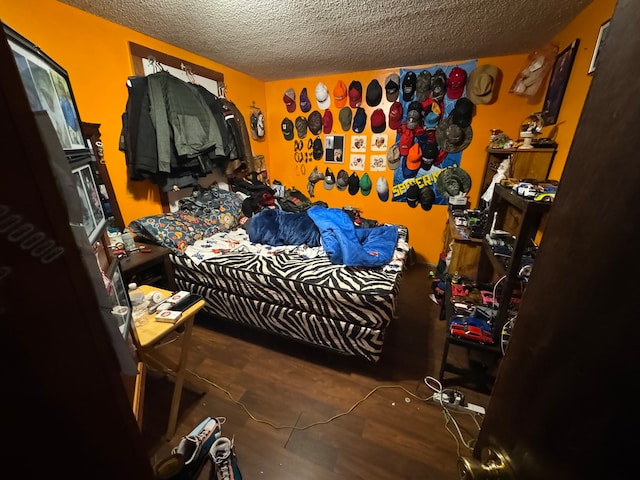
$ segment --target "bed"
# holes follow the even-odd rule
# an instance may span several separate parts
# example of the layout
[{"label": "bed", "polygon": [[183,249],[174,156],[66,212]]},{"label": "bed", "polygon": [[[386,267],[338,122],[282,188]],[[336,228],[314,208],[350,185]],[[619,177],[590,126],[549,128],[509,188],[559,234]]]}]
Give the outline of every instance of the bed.
[{"label": "bed", "polygon": [[[409,247],[407,227],[401,225],[376,227],[394,228],[398,236],[385,264],[376,267],[338,264],[332,252],[323,247],[297,243],[272,245],[251,241],[248,228],[239,224],[244,218],[242,204],[246,196],[217,187],[199,190],[180,204],[179,211],[140,218],[130,223],[129,228],[139,237],[170,248],[178,288],[202,295],[206,303],[204,310],[212,316],[243,324],[342,354],[377,362],[382,354],[386,331],[396,315],[398,295]],[[305,211],[321,214],[336,210],[315,206]]]}]

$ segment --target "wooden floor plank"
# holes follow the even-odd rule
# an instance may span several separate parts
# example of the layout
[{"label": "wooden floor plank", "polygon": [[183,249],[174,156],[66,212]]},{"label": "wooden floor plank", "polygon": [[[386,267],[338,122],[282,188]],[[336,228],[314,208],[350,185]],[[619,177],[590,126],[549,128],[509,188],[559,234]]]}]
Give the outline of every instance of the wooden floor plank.
[{"label": "wooden floor plank", "polygon": [[[427,399],[433,392],[424,382],[425,377],[438,375],[447,323],[440,320],[439,307],[427,297],[431,292],[427,266],[417,265],[405,271],[398,301],[399,313],[390,326],[380,362],[373,363],[329,353],[323,350],[242,326],[203,316],[196,320],[188,365],[189,370],[226,390],[213,387],[203,396],[185,389],[175,436],[168,442],[161,439],[166,424],[173,383],[158,372],[149,371],[142,433],[153,463],[169,455],[172,448],[206,416],[226,416],[222,430],[224,435],[234,439],[240,467],[244,478],[266,480],[337,479],[457,479],[458,445],[446,428],[442,409]],[[459,387],[472,403],[486,406],[490,398],[485,393]],[[470,440],[478,429],[467,416],[456,415]],[[451,351],[451,359],[464,365],[467,360],[467,351]],[[253,420],[242,406],[231,400],[227,391],[257,419],[270,422],[273,426]],[[210,468],[207,464],[198,478],[206,479]],[[470,454],[463,446],[461,454]]]}]

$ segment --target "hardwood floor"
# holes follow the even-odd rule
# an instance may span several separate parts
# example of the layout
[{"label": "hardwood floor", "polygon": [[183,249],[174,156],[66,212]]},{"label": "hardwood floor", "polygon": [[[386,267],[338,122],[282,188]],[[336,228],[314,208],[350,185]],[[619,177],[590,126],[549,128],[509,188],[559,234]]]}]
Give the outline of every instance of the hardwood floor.
[{"label": "hardwood floor", "polygon": [[[415,265],[404,272],[399,299],[399,317],[392,322],[380,362],[373,364],[334,354],[289,340],[204,316],[197,318],[188,369],[219,386],[244,405],[256,421],[223,391],[213,385],[204,396],[184,389],[176,434],[168,443],[162,437],[165,430],[173,383],[160,374],[152,372],[148,376],[142,432],[153,464],[169,455],[172,448],[206,416],[227,417],[222,429],[223,435],[234,438],[238,462],[244,479],[282,480],[321,479],[425,479],[452,480],[458,478],[456,464],[458,455],[456,441],[447,430],[442,409],[430,401],[422,401],[434,392],[423,383],[426,376],[438,377],[447,322],[439,320],[440,307],[430,300],[429,268],[425,265]],[[467,414],[455,414],[467,441],[477,436],[478,428]],[[489,399],[487,394],[465,386],[457,386],[469,401],[486,407]],[[453,346],[449,356],[459,362],[467,362],[467,351]],[[208,462],[198,478],[209,479]],[[460,444],[460,454],[470,456],[472,451]],[[360,402],[349,414],[334,418]]]}]

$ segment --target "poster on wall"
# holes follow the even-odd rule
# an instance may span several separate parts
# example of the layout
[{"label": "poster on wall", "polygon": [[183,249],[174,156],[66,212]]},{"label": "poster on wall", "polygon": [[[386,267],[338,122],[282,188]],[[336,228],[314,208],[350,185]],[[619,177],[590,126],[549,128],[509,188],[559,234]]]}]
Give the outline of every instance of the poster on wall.
[{"label": "poster on wall", "polygon": [[458,127],[457,122],[453,127],[451,115],[459,99],[464,98],[468,106],[472,103],[466,98],[466,82],[477,63],[477,59],[459,64],[442,66],[436,65],[418,69],[400,69],[400,91],[397,101],[403,106],[402,123],[395,138],[388,143],[398,145],[400,153],[400,164],[393,173],[392,201],[406,202],[406,193],[410,186],[415,184],[420,188],[432,188],[435,197],[434,204],[448,205],[448,198],[442,195],[436,187],[437,178],[445,169],[461,167],[463,150],[469,145],[473,133],[471,124]]}]

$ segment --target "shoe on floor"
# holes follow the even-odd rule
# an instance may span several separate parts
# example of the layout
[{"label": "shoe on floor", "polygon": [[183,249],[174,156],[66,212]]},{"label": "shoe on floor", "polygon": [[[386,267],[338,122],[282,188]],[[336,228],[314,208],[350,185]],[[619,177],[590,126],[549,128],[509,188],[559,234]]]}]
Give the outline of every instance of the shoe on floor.
[{"label": "shoe on floor", "polygon": [[227,420],[223,417],[214,418],[212,417],[207,417],[187,435],[181,439],[177,447],[172,450],[172,455],[179,455],[184,459],[184,472],[195,478],[195,473],[199,472],[203,465],[209,450],[216,440],[221,437],[221,425]]},{"label": "shoe on floor", "polygon": [[225,437],[219,437],[213,444],[209,452],[209,456],[213,463],[211,471],[210,480],[242,480],[242,476],[237,463],[237,458],[234,450],[233,441]]}]

